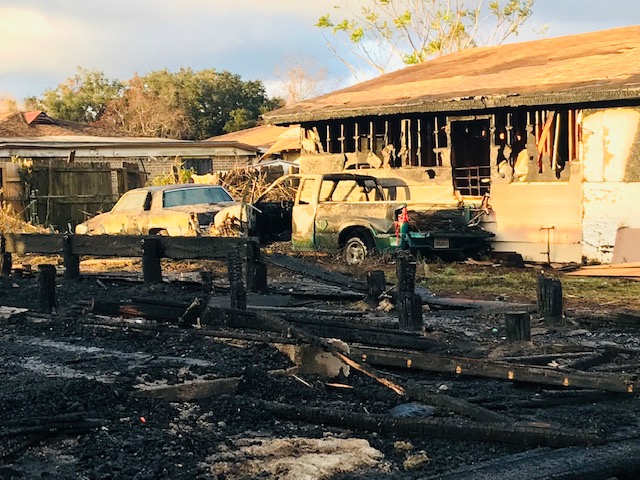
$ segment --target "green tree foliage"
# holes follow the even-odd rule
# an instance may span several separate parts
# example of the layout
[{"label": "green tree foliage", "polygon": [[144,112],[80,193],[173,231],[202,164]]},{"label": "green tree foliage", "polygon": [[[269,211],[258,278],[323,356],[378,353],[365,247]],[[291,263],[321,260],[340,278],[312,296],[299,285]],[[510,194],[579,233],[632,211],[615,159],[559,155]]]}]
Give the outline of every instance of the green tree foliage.
[{"label": "green tree foliage", "polygon": [[456,51],[481,45],[493,45],[503,43],[510,35],[517,35],[521,27],[531,15],[535,0],[353,0],[341,0],[341,5],[334,5],[339,18],[335,19],[329,14],[322,16],[315,25],[321,29],[330,49],[356,76],[363,70],[362,65],[381,74],[404,64],[413,64]]},{"label": "green tree foliage", "polygon": [[142,77],[135,77],[127,83],[122,97],[110,105],[105,116],[106,120],[118,127],[135,134],[187,139],[204,139],[231,131],[257,125],[261,113],[281,105],[280,101],[268,98],[262,81],[243,81],[240,76],[226,71],[218,72],[213,69],[195,71],[189,68],[184,68],[174,73],[165,69],[152,72]]},{"label": "green tree foliage", "polygon": [[283,106],[283,100],[276,98],[268,98],[262,81],[243,81],[239,75],[224,71],[219,72],[213,69],[196,71],[184,67],[175,73],[165,69],[151,72],[143,76],[136,75],[128,81],[120,83],[107,80],[103,73],[80,69],[76,76],[59,85],[57,89],[45,91],[42,98],[31,98],[27,100],[32,109],[42,109],[55,118],[76,121],[94,121],[136,135],[198,140],[257,125],[261,113]]},{"label": "green tree foliage", "polygon": [[50,116],[65,120],[80,122],[91,122],[100,118],[109,103],[120,96],[122,85],[119,81],[108,79],[103,72],[78,68],[76,74],[59,85],[54,89],[47,89],[39,99],[33,98],[26,99],[26,104],[33,109],[45,110]]}]

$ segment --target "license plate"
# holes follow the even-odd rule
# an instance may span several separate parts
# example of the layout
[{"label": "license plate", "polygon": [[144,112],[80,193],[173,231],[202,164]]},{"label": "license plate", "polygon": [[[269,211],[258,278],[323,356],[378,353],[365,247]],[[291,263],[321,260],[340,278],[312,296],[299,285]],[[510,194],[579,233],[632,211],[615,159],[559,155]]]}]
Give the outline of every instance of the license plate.
[{"label": "license plate", "polygon": [[450,245],[449,243],[449,239],[447,238],[434,238],[434,249],[448,249]]}]

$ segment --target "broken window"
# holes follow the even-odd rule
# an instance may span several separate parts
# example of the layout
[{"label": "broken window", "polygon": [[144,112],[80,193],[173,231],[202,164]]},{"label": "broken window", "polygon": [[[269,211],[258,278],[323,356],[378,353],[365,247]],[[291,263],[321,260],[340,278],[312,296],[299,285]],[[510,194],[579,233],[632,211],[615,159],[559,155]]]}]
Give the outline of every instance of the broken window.
[{"label": "broken window", "polygon": [[481,196],[488,192],[490,185],[491,172],[490,157],[490,118],[451,120],[451,159],[452,163],[454,188],[463,195],[474,196]]},{"label": "broken window", "polygon": [[464,195],[482,195],[488,188],[492,167],[497,167],[499,172],[511,171],[515,180],[527,181],[546,180],[560,177],[568,162],[577,158],[579,129],[577,118],[580,111],[562,108],[552,110],[528,108],[504,108],[490,114],[449,117],[443,114],[429,114],[393,115],[386,117],[365,117],[325,122],[317,126],[321,144],[328,153],[362,153],[378,157],[377,164],[384,168],[417,167],[451,167],[455,186]]}]

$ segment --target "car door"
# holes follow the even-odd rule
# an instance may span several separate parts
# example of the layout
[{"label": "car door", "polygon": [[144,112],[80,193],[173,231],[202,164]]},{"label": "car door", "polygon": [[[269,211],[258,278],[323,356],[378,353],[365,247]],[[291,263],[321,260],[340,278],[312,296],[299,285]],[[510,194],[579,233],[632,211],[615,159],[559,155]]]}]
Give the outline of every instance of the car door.
[{"label": "car door", "polygon": [[143,213],[149,209],[150,205],[150,192],[143,190],[133,190],[124,194],[112,210],[104,225],[105,233],[115,234],[116,233],[126,233],[135,234],[142,233],[141,226],[144,222]]},{"label": "car door", "polygon": [[305,249],[312,249],[315,245],[315,214],[317,206],[318,196],[318,187],[319,181],[314,178],[303,178],[297,193],[292,212],[292,243],[296,248]]}]

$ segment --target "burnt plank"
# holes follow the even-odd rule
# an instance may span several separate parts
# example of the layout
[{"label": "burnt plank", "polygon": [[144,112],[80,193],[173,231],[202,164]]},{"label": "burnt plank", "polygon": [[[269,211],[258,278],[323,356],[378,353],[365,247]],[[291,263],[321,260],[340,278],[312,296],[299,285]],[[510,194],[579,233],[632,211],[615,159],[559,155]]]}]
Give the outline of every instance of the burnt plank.
[{"label": "burnt plank", "polygon": [[229,252],[240,250],[242,256],[246,256],[247,242],[256,239],[245,237],[214,237],[205,236],[201,237],[162,237],[161,240],[163,247],[164,257],[176,260],[187,259],[226,259]]},{"label": "burnt plank", "polygon": [[437,438],[498,442],[533,447],[539,446],[562,447],[576,445],[595,445],[603,443],[602,437],[593,432],[566,428],[560,425],[542,424],[537,422],[481,423],[454,418],[439,417],[431,418],[403,418],[333,409],[282,404],[282,403],[262,401],[260,405],[264,410],[279,418],[302,421],[320,425],[330,425],[343,428],[351,428],[368,431],[391,433],[412,436],[425,436]]},{"label": "burnt plank", "polygon": [[64,247],[64,236],[56,234],[32,234],[10,233],[4,233],[5,243],[5,252],[10,253],[18,253],[23,254],[28,253],[51,254],[62,254]]},{"label": "burnt plank", "polygon": [[264,261],[269,264],[325,283],[342,287],[362,293],[368,293],[368,287],[366,283],[358,281],[352,277],[336,272],[331,272],[315,264],[285,255],[272,253],[268,255],[264,255]]},{"label": "burnt plank", "polygon": [[[71,252],[76,255],[106,256],[125,257],[142,257],[142,246],[141,241],[146,237],[131,235],[74,235],[69,239],[70,243]],[[158,238],[154,236],[150,238]]]},{"label": "burnt plank", "polygon": [[373,365],[414,369],[419,370],[450,373],[549,385],[584,388],[591,388],[623,393],[633,393],[634,389],[635,378],[628,375],[586,373],[582,372],[559,371],[550,368],[525,366],[487,360],[433,355],[413,351],[382,349],[359,346],[351,350],[354,357],[360,356],[362,360]]},{"label": "burnt plank", "polygon": [[552,478],[569,480],[621,478],[634,478],[640,466],[640,441],[635,439],[622,442],[615,442],[591,448],[571,447],[556,450],[546,449],[537,449],[494,459],[461,467],[445,474],[429,477],[432,480],[492,480],[496,479],[507,480],[538,480],[544,478]]}]

